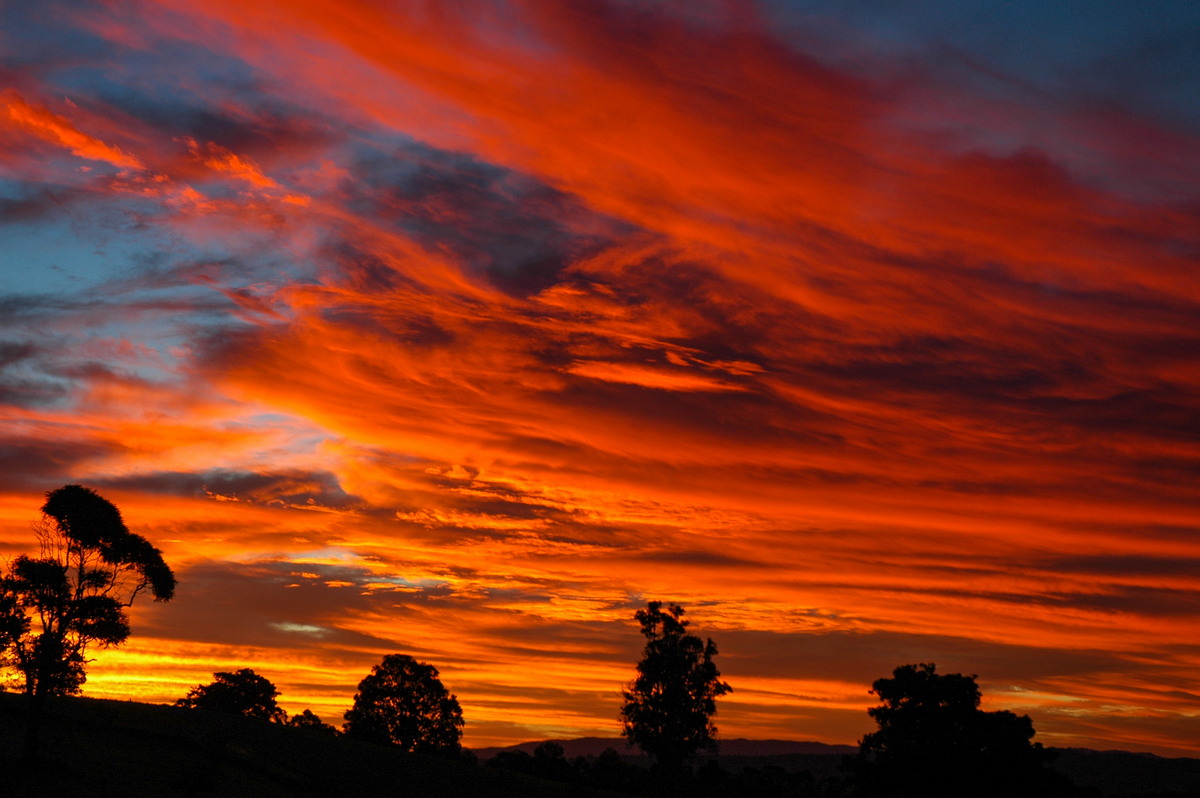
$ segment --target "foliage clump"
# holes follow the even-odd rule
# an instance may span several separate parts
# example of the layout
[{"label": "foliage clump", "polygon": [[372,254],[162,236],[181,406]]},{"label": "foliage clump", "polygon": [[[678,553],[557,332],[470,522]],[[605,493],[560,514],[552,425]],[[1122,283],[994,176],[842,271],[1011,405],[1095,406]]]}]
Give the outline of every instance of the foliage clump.
[{"label": "foliage clump", "polygon": [[967,795],[985,798],[1064,796],[1072,794],[1071,785],[1060,775],[1046,768],[1052,753],[1031,740],[1035,733],[1030,718],[1007,711],[986,712],[980,709],[981,693],[974,676],[937,673],[934,663],[896,667],[891,678],[875,680],[872,691],[883,703],[867,711],[878,725],[878,730],[863,737],[857,759],[851,764],[857,795],[866,798],[950,798]]},{"label": "foliage clump", "polygon": [[345,713],[344,733],[348,736],[366,741],[396,746],[406,751],[456,757],[461,751],[460,741],[464,724],[460,706],[455,696],[449,693],[439,678],[438,670],[431,664],[418,662],[409,655],[389,654],[359,683],[352,708]]},{"label": "foliage clump", "polygon": [[287,714],[277,705],[278,689],[269,680],[248,668],[242,668],[235,672],[214,672],[214,681],[206,685],[198,685],[190,690],[187,696],[174,702],[176,707],[210,710],[279,723],[287,721]]}]

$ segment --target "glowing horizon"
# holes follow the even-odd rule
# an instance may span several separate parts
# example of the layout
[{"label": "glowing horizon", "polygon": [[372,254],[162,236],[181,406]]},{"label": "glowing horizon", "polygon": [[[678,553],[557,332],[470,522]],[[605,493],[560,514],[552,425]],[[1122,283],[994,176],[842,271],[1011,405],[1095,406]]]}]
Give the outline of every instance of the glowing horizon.
[{"label": "glowing horizon", "polygon": [[988,706],[1031,715],[1041,743],[1200,756],[1200,469],[1200,112],[1187,59],[1200,14],[1181,3],[1076,16],[1065,3],[1018,9],[936,3],[901,15],[877,3],[635,4],[614,0],[424,3],[130,0],[51,3],[0,9],[0,557],[26,551],[43,492],[74,481],[96,489],[164,553],[180,580],[173,603],[136,605],[131,641],[92,663],[84,695],[170,702],[217,671],[250,666],[281,688],[281,705],[339,724],[359,679],[392,651],[433,663],[464,709],[467,746],[616,733],[619,693],[641,650],[633,612],[651,598],[682,603],[735,692],[720,701],[720,735],[852,743],[869,730],[870,682],[909,662],[977,675]]}]

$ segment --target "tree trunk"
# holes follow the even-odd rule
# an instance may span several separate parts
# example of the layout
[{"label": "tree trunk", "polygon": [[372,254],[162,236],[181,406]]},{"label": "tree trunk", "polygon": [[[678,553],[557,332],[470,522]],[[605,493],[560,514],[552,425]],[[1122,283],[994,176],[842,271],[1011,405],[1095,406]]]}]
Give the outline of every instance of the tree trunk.
[{"label": "tree trunk", "polygon": [[32,763],[41,760],[41,735],[48,699],[47,695],[41,691],[35,690],[26,694],[26,726],[22,759],[26,762]]}]

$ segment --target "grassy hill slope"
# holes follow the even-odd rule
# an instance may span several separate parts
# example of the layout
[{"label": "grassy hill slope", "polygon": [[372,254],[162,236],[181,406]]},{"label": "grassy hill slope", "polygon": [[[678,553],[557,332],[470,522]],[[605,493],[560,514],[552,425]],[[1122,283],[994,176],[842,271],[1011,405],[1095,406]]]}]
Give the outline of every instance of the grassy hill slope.
[{"label": "grassy hill slope", "polygon": [[338,796],[400,794],[414,798],[472,796],[536,796],[601,795],[558,784],[459,762],[410,754],[308,730],[290,728],[232,716],[139,703],[83,698],[59,699],[52,703],[44,734],[44,764],[34,767],[17,765],[24,732],[22,696],[0,693],[0,766],[4,775],[3,795],[38,796]]}]

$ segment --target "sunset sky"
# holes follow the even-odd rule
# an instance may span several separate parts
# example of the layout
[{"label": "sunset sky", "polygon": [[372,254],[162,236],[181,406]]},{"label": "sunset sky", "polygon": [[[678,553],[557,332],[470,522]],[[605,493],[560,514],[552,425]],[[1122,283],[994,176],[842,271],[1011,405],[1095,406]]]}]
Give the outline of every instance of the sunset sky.
[{"label": "sunset sky", "polygon": [[0,1],[0,558],[28,551],[44,492],[76,481],[100,492],[164,553],[180,581],[173,603],[135,605],[133,637],[91,664],[85,695],[170,702],[217,671],[251,667],[280,687],[282,706],[340,723],[358,681],[388,652],[432,662],[463,705],[467,746],[618,733],[619,688],[632,677],[642,642],[632,614],[650,598],[682,603],[734,691],[719,703],[720,736],[854,743],[872,728],[870,682],[909,662],[978,676],[987,708],[1030,714],[1043,744],[1200,755],[1200,3],[792,0],[788,2],[243,0]]}]

